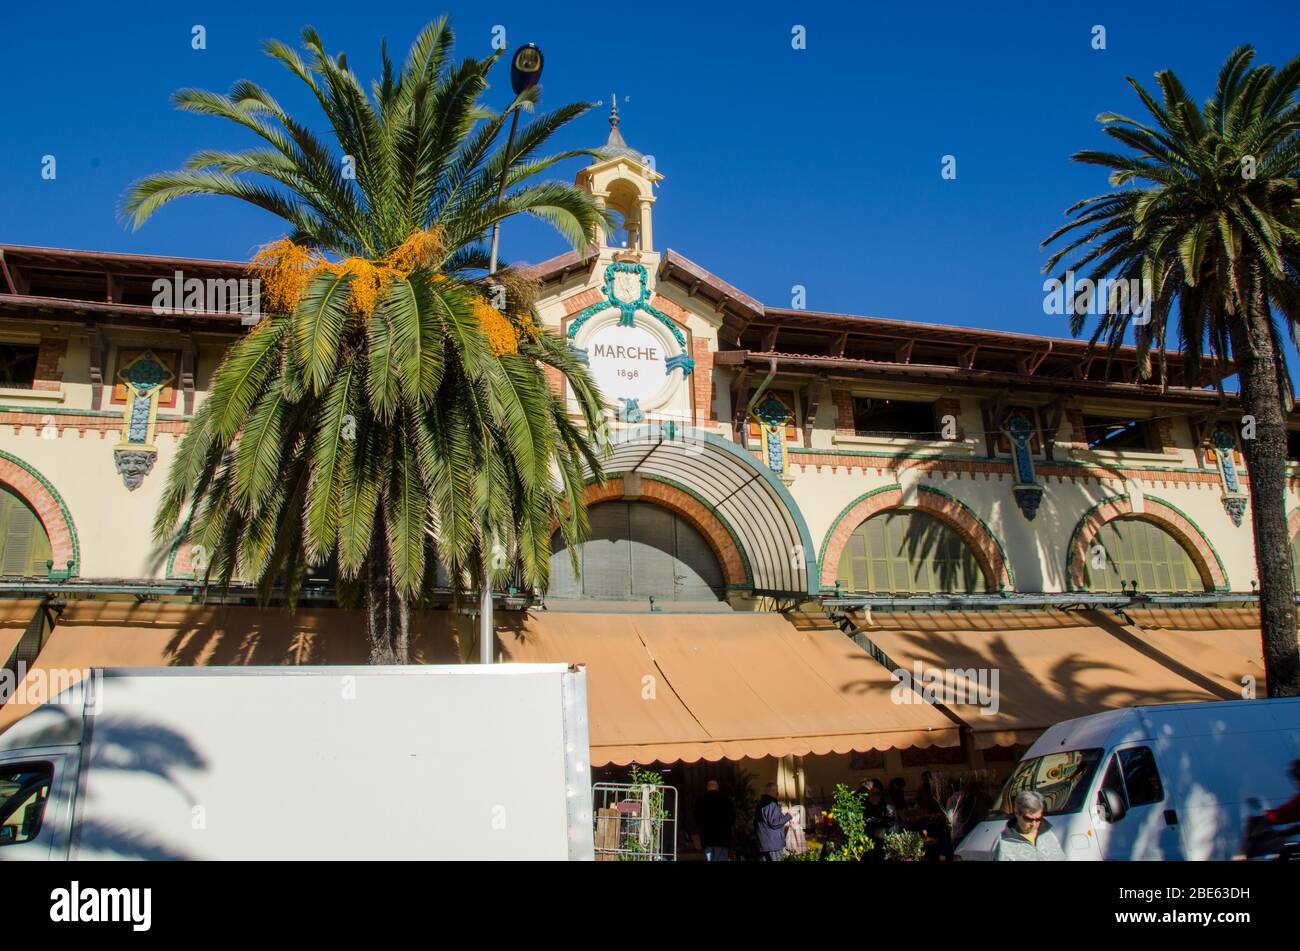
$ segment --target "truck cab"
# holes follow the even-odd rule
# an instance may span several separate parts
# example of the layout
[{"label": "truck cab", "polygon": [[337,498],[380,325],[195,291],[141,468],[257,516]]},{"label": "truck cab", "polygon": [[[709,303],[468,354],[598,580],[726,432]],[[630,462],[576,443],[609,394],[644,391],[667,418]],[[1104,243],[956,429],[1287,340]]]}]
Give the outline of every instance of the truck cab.
[{"label": "truck cab", "polygon": [[0,735],[0,859],[8,861],[38,861],[67,859],[74,787],[81,748],[81,723],[56,707],[44,707]]},{"label": "truck cab", "polygon": [[1177,704],[1110,711],[1053,725],[1032,745],[1005,784],[989,815],[960,842],[956,853],[961,860],[991,860],[1018,793],[1033,789],[1045,798],[1044,813],[1068,860],[1227,860],[1239,852],[1245,820],[1264,803],[1278,805],[1291,794],[1285,783],[1285,765],[1300,754],[1300,700],[1288,699]]}]

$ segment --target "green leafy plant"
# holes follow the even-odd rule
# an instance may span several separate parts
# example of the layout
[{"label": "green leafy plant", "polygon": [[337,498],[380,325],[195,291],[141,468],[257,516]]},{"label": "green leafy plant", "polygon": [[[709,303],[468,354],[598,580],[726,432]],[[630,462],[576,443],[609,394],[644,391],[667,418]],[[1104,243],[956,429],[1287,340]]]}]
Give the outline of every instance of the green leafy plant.
[{"label": "green leafy plant", "polygon": [[920,833],[913,830],[900,830],[893,832],[888,832],[882,838],[883,858],[888,861],[921,861],[925,855],[925,837]]},{"label": "green leafy plant", "polygon": [[[655,788],[649,793],[647,814],[639,820],[627,823],[628,830],[623,833],[621,860],[634,861],[643,860],[662,851],[664,833],[666,826],[662,820],[670,818],[667,807],[665,794],[660,788],[664,781],[662,773],[642,768],[634,764],[629,771],[629,782],[635,786],[647,785]],[[642,831],[644,823],[648,823],[649,831],[643,842]],[[639,794],[633,789],[632,798],[639,800]]]},{"label": "green leafy plant", "polygon": [[785,858],[786,861],[793,861],[814,862],[826,860],[826,851],[821,842],[810,841],[808,844],[808,851],[801,853],[790,852]]},{"label": "green leafy plant", "polygon": [[833,807],[829,815],[839,834],[837,843],[826,850],[825,861],[859,861],[876,846],[867,833],[862,799],[844,784],[836,784],[833,795]]}]

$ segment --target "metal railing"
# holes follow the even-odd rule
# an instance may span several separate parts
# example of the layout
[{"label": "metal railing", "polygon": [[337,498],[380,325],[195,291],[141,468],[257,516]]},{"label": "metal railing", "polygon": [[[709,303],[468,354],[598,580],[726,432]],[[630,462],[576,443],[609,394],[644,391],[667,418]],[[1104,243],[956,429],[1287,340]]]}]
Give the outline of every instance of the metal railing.
[{"label": "metal railing", "polygon": [[677,861],[677,791],[675,787],[662,785],[619,783],[598,783],[593,785],[593,804],[595,855],[596,861]]}]

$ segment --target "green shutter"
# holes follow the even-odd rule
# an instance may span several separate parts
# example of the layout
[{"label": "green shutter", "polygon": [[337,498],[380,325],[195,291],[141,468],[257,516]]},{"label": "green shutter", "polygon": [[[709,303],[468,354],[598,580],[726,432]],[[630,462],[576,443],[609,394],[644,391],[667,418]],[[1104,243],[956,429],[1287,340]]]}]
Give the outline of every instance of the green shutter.
[{"label": "green shutter", "polygon": [[844,590],[882,594],[959,593],[982,592],[987,587],[973,552],[960,536],[945,523],[923,512],[893,510],[874,516],[857,527],[850,537],[840,560],[837,578]]},{"label": "green shutter", "polygon": [[1093,570],[1091,545],[1086,555],[1089,567],[1090,587],[1092,591],[1117,593],[1137,580],[1141,591],[1156,593],[1177,593],[1198,592],[1203,589],[1201,578],[1190,555],[1175,537],[1157,525],[1141,519],[1129,517],[1111,521],[1100,529],[1093,544],[1100,544],[1105,551],[1107,566],[1103,571]]},{"label": "green shutter", "polygon": [[18,496],[6,487],[0,486],[0,575],[45,577],[47,573],[47,562],[51,556],[51,549],[48,537],[43,526],[33,510]]}]

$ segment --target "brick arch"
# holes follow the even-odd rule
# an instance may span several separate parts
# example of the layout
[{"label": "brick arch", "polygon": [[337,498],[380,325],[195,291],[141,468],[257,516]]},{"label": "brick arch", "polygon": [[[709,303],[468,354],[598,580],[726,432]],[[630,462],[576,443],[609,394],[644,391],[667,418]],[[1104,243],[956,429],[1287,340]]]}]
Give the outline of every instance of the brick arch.
[{"label": "brick arch", "polygon": [[1229,584],[1223,564],[1207,537],[1183,512],[1163,500],[1150,496],[1144,498],[1143,512],[1135,512],[1131,499],[1126,495],[1106,499],[1094,506],[1080,520],[1073,533],[1067,554],[1066,579],[1073,590],[1085,589],[1088,583],[1088,553],[1101,528],[1115,519],[1131,516],[1150,522],[1172,535],[1189,554],[1206,591],[1229,590]]},{"label": "brick arch", "polygon": [[[641,495],[628,501],[644,501],[670,510],[684,518],[703,535],[721,567],[725,583],[729,587],[753,587],[746,560],[729,528],[711,509],[689,492],[669,483],[641,476]],[[622,478],[610,478],[602,484],[592,483],[588,485],[584,497],[584,504],[589,507],[604,501],[624,500],[625,488]]]},{"label": "brick arch", "polygon": [[[968,506],[943,492],[923,486],[917,486],[917,505],[905,511],[921,511],[936,518],[955,531],[972,551],[984,575],[986,586],[991,591],[1014,589],[1014,575],[1001,545],[989,529]],[[886,510],[902,509],[903,495],[901,486],[893,485],[869,492],[848,505],[836,518],[823,543],[821,555],[821,583],[824,588],[833,588],[838,572],[838,564],[851,535],[864,521]]]},{"label": "brick arch", "polygon": [[50,541],[53,572],[76,576],[79,572],[79,542],[70,513],[62,498],[47,479],[29,464],[6,452],[0,450],[0,481],[24,499],[36,513]]}]

